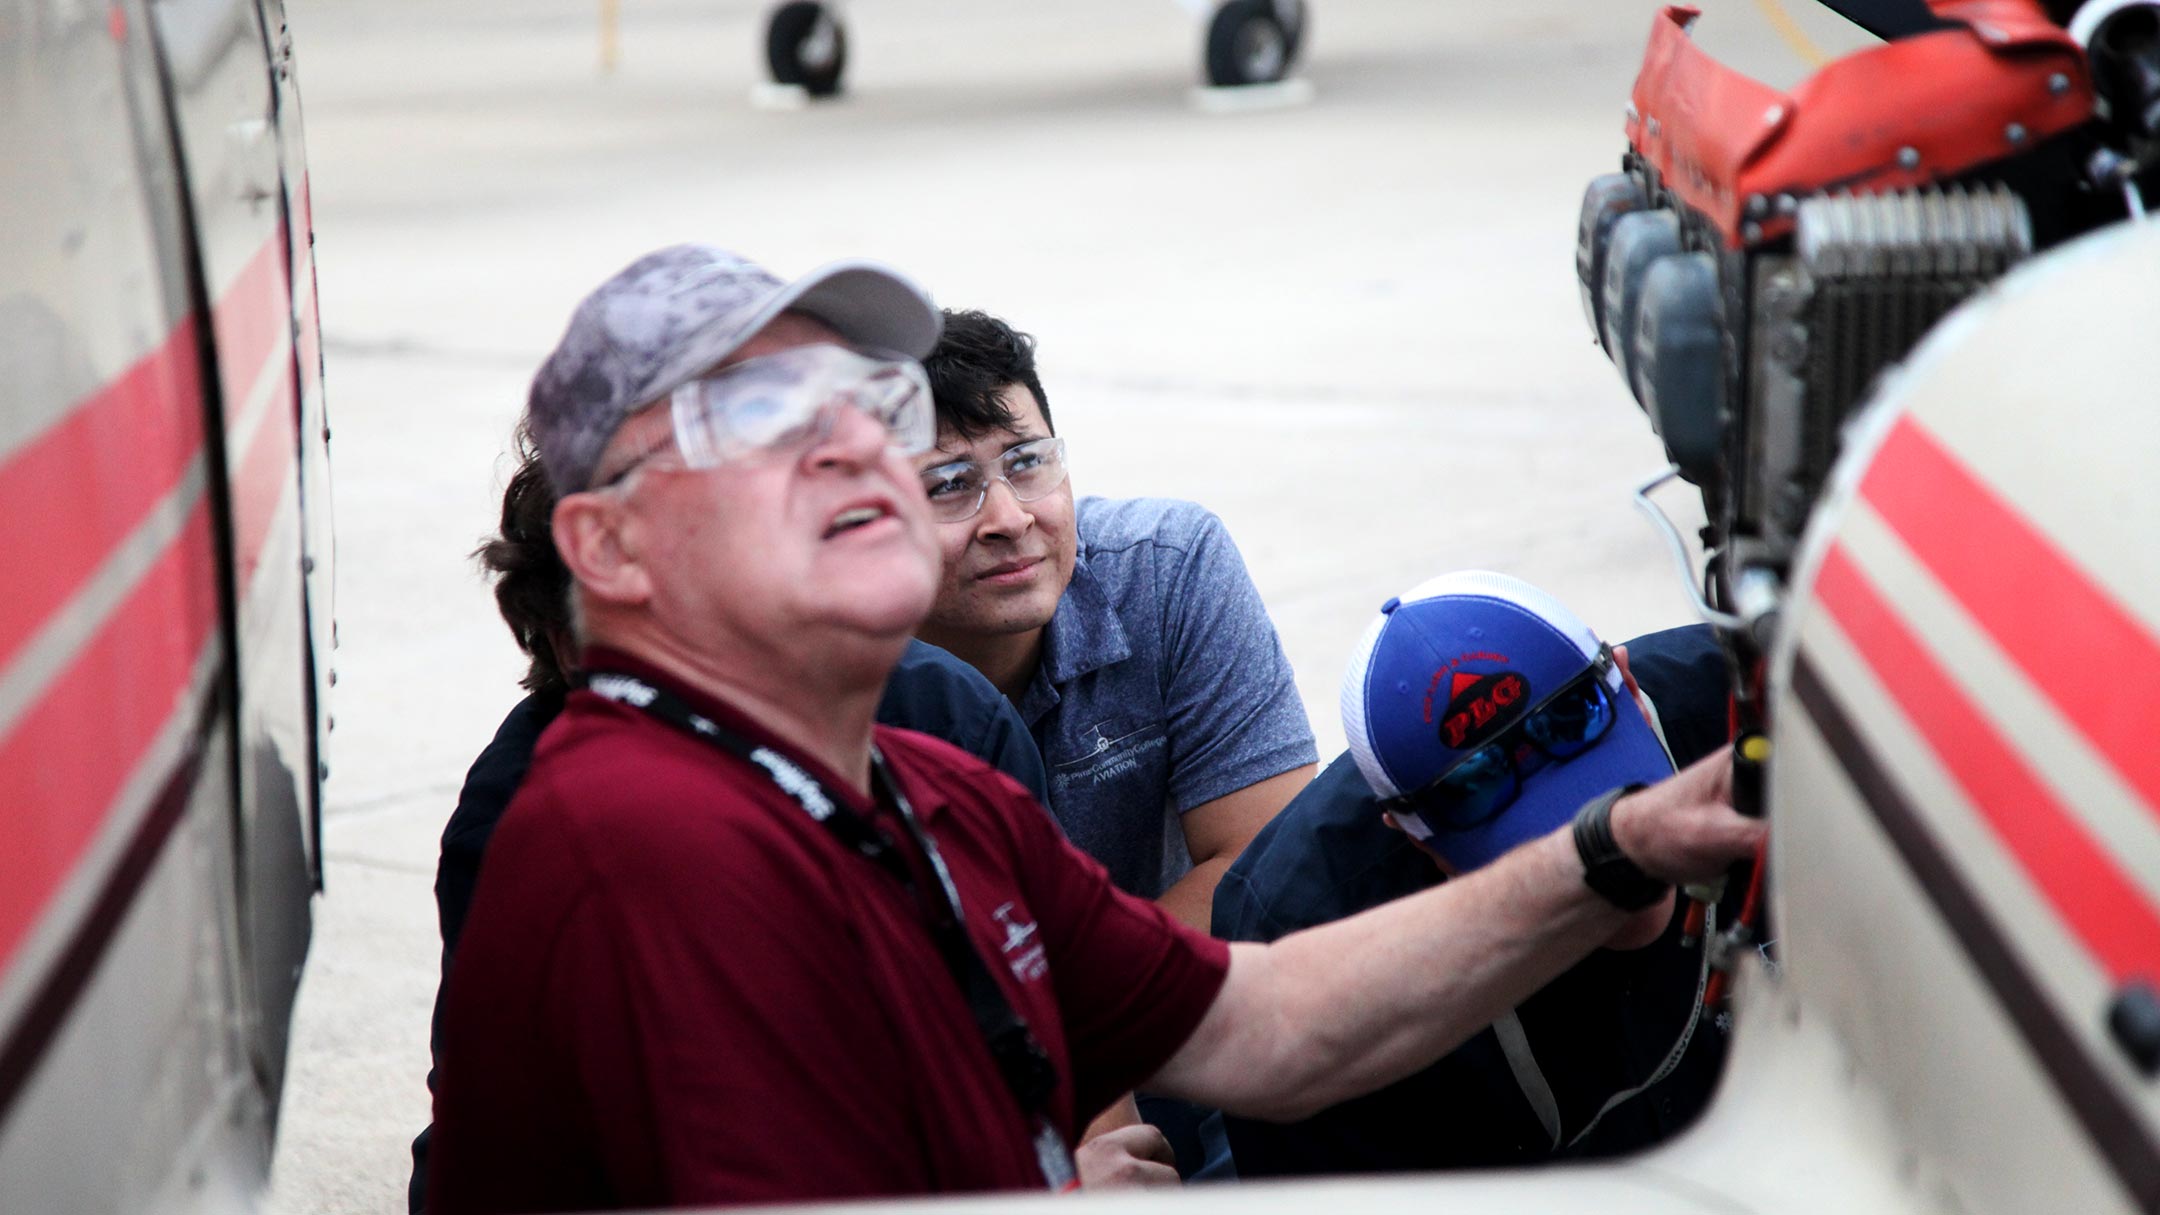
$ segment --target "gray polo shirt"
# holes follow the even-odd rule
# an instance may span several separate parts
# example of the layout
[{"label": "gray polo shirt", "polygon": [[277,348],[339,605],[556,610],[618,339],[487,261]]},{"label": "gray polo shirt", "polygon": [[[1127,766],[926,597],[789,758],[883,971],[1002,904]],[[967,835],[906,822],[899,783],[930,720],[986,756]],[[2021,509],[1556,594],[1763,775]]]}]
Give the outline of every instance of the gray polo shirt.
[{"label": "gray polo shirt", "polygon": [[1041,665],[1016,705],[1038,743],[1049,774],[1050,808],[1075,844],[1104,864],[1120,889],[1154,898],[1192,867],[1178,820],[1180,813],[1317,759],[1312,732],[1279,639],[1234,544],[1219,519],[1196,504],[1166,499],[1090,499],[1076,503],[1078,550],[1073,578],[1047,629]]}]

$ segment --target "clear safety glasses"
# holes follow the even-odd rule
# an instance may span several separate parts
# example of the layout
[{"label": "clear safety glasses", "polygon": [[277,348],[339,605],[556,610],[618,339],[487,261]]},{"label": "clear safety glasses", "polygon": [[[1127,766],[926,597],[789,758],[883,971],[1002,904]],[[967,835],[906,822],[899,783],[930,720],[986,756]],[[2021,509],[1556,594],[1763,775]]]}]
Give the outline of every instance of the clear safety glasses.
[{"label": "clear safety glasses", "polygon": [[1394,814],[1414,813],[1434,832],[1469,830],[1489,822],[1516,801],[1526,777],[1544,766],[1566,762],[1591,748],[1612,728],[1617,712],[1604,678],[1615,664],[1610,647],[1602,646],[1593,664],[1539,702],[1497,736],[1462,757],[1426,785],[1386,804]]},{"label": "clear safety glasses", "polygon": [[993,469],[974,461],[954,461],[924,470],[920,476],[936,521],[955,522],[970,519],[982,509],[992,482],[1003,481],[1019,502],[1033,502],[1047,495],[1065,481],[1067,474],[1064,439],[1049,437],[1017,444],[998,457]]},{"label": "clear safety glasses", "polygon": [[[762,454],[804,449],[829,435],[840,408],[855,408],[879,423],[888,431],[890,447],[908,456],[930,449],[935,440],[935,415],[927,379],[918,363],[901,355],[857,351],[830,344],[814,344],[745,360],[678,387],[670,397],[675,444],[685,465],[693,469],[709,469]],[[631,470],[627,467],[609,480],[618,482]]]}]

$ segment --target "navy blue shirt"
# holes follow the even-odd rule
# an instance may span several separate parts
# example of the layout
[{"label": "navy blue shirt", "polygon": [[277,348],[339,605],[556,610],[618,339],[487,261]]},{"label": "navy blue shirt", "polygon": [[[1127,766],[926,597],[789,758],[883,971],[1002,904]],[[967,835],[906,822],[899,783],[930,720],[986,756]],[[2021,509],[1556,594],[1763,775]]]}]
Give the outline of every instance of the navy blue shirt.
[{"label": "navy blue shirt", "polygon": [[[984,759],[1011,776],[1042,802],[1046,791],[1045,771],[1032,739],[1011,704],[973,667],[935,646],[912,640],[888,681],[875,716],[879,722],[933,735]],[[443,949],[441,967],[445,986],[488,842],[529,767],[538,738],[564,707],[561,692],[530,694],[513,708],[469,771],[456,808],[444,830],[436,890]],[[424,1195],[428,1130],[414,1141],[415,1174],[408,1194],[410,1211],[421,1212]],[[443,987],[439,985],[431,1033],[431,1054],[439,1058]],[[434,1070],[427,1080],[434,1088]]]},{"label": "navy blue shirt", "polygon": [[1280,641],[1233,541],[1217,517],[1193,503],[1166,499],[1089,499],[1076,503],[1077,557],[1072,579],[1047,627],[1038,671],[1016,702],[1049,771],[1049,806],[1073,843],[1103,864],[1121,890],[1154,899],[1192,868],[1179,819],[1181,813],[1318,759],[1311,728]]},{"label": "navy blue shirt", "polygon": [[[1432,1066],[1394,1085],[1287,1126],[1229,1117],[1226,1124],[1239,1176],[1519,1166],[1554,1157],[1551,1139],[1523,1093],[1493,1031],[1487,1028]],[[1217,886],[1213,911],[1215,932],[1232,940],[1270,941],[1300,929],[1336,920],[1435,885],[1444,875],[1406,836],[1383,825],[1380,808],[1349,755],[1334,761],[1257,836]],[[1567,1138],[1573,1138],[1610,1096],[1646,1080],[1671,1049],[1694,1005],[1701,951],[1681,945],[1682,902],[1662,939],[1640,951],[1596,951],[1525,1001],[1516,1011],[1540,1070],[1552,1088]],[[1675,759],[1682,766],[1726,744],[1726,663],[1706,625],[1651,634],[1627,643],[1630,670],[1653,705]],[[1581,1145],[1560,1154],[1580,1158],[1637,1150],[1679,1131],[1706,1105],[1722,1064],[1725,1035],[1708,1021],[1698,1027],[1679,1068],[1654,1088],[1608,1113]]]}]

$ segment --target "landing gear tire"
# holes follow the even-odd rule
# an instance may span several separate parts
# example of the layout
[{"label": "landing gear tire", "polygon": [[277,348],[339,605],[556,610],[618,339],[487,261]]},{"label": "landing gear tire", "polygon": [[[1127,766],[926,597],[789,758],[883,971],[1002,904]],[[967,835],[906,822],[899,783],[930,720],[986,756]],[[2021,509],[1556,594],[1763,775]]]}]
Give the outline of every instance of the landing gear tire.
[{"label": "landing gear tire", "polygon": [[1275,0],[1273,7],[1279,24],[1283,25],[1287,34],[1285,71],[1297,64],[1306,32],[1307,8],[1304,0]]},{"label": "landing gear tire", "polygon": [[846,36],[836,11],[817,0],[788,0],[772,10],[767,27],[766,50],[769,71],[775,83],[799,86],[813,97],[829,97],[839,93],[846,62]]},{"label": "landing gear tire", "polygon": [[1208,28],[1205,56],[1206,75],[1211,86],[1228,87],[1279,82],[1286,76],[1301,46],[1305,22],[1305,6],[1301,0],[1227,0],[1217,8]]}]

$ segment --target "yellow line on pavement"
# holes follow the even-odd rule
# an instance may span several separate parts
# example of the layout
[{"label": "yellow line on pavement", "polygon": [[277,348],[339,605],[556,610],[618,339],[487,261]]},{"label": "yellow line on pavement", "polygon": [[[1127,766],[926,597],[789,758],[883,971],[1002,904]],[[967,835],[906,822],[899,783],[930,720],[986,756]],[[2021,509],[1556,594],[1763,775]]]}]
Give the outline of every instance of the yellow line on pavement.
[{"label": "yellow line on pavement", "polygon": [[1813,41],[1785,9],[1779,0],[1756,0],[1757,5],[1772,28],[1800,58],[1811,68],[1822,66],[1829,58]]}]

